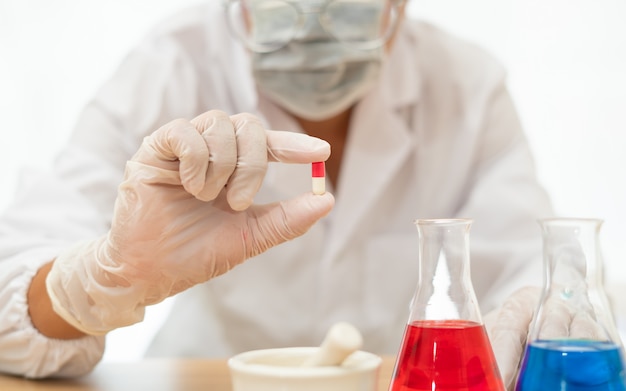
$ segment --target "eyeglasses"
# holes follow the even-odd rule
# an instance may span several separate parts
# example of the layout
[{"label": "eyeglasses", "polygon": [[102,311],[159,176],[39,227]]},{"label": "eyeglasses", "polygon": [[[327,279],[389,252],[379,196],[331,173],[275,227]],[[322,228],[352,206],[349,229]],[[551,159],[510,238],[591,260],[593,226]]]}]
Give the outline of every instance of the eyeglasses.
[{"label": "eyeglasses", "polygon": [[317,20],[323,31],[338,41],[358,50],[368,50],[380,47],[390,38],[397,26],[402,4],[407,0],[333,0],[300,2],[292,0],[225,0],[225,7],[229,26],[250,50],[261,53],[272,52],[284,47],[301,33],[304,28],[310,29],[311,14],[317,14]]}]

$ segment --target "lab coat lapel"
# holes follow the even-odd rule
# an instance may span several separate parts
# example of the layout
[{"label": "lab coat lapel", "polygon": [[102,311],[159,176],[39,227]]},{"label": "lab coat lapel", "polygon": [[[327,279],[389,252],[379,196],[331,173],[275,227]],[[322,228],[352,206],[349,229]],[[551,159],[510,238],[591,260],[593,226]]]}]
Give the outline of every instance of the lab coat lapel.
[{"label": "lab coat lapel", "polygon": [[359,109],[360,113],[355,116],[356,120],[353,125],[340,176],[337,201],[333,215],[333,234],[331,249],[331,258],[340,253],[344,246],[351,238],[362,222],[363,218],[371,208],[375,208],[390,179],[394,176],[407,156],[411,149],[411,141],[406,132],[405,125],[395,113],[390,113],[379,109],[363,101]]},{"label": "lab coat lapel", "polygon": [[[364,222],[364,217],[383,200],[388,184],[401,168],[414,146],[411,131],[410,107],[416,104],[419,93],[419,84],[416,61],[410,54],[414,51],[404,49],[393,52],[384,67],[381,76],[381,81],[357,106],[353,115],[349,138],[342,164],[336,204],[333,213],[333,233],[328,254],[331,260],[340,255],[343,249]],[[405,45],[400,40],[396,45]]]},{"label": "lab coat lapel", "polygon": [[385,202],[382,198],[388,184],[401,168],[414,147],[413,128],[411,114],[419,99],[421,83],[417,69],[419,60],[416,55],[415,44],[408,35],[399,34],[391,52],[382,69],[380,81],[357,106],[353,115],[349,138],[343,159],[336,203],[332,215],[332,234],[328,241],[330,260],[339,257],[344,248],[358,232],[370,210],[376,208],[378,203]]}]

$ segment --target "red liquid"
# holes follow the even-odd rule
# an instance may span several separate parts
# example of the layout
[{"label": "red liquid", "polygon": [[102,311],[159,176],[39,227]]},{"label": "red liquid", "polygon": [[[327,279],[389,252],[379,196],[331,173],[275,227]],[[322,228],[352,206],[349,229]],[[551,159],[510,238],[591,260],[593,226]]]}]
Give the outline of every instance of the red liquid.
[{"label": "red liquid", "polygon": [[419,321],[407,325],[389,391],[452,391],[492,391],[505,390],[484,326],[477,323],[463,320],[450,320],[446,321]]}]

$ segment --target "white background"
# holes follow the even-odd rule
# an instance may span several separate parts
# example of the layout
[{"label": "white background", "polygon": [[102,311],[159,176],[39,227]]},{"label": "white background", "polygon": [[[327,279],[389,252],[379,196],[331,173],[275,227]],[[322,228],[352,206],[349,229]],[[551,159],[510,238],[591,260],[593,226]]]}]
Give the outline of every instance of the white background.
[{"label": "white background", "polygon": [[[626,295],[626,189],[624,181],[626,126],[626,0],[409,0],[409,14],[430,20],[487,48],[505,64],[509,71],[510,87],[536,155],[540,178],[551,194],[560,215],[603,218],[605,222],[601,235],[607,273],[607,287],[612,295],[622,298]],[[12,197],[20,168],[26,166],[46,166],[66,139],[82,106],[115,69],[120,60],[154,23],[174,10],[201,1],[131,0],[0,0],[0,209],[5,207]],[[112,332],[105,360],[132,360],[140,357],[149,336],[163,317],[171,301],[148,311],[147,323]],[[626,304],[618,304],[618,322],[623,323]]]}]

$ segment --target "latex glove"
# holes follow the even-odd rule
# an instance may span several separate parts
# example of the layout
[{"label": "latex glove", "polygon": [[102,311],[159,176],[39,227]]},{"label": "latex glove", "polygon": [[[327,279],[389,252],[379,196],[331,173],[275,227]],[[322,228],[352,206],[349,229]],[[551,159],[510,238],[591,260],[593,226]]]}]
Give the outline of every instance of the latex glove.
[{"label": "latex glove", "polygon": [[549,295],[542,304],[542,309],[539,321],[535,321],[536,311],[540,303],[542,290],[538,287],[526,287],[517,291],[507,298],[502,307],[487,314],[484,319],[485,324],[503,380],[508,390],[514,390],[519,368],[526,346],[531,323],[538,329],[536,338],[544,340],[568,338],[594,340],[603,340],[607,338],[606,332],[595,319],[594,310],[586,295],[579,295],[565,299],[560,293],[563,290],[553,283],[552,290],[555,294]]},{"label": "latex glove", "polygon": [[542,289],[536,287],[525,287],[515,292],[507,298],[501,307],[489,313],[483,318],[500,372],[507,390],[514,390],[519,364],[525,350],[527,338],[534,313],[538,306]]},{"label": "latex glove", "polygon": [[46,282],[54,310],[70,324],[88,334],[103,334],[113,329],[143,320],[145,306],[157,303],[172,295],[226,272],[246,259],[258,255],[271,247],[304,234],[314,223],[329,212],[334,204],[333,196],[327,193],[321,196],[305,193],[293,199],[265,205],[252,205],[253,198],[262,184],[268,162],[303,163],[326,160],[331,152],[327,142],[303,134],[265,130],[258,119],[246,113],[230,117],[220,111],[210,111],[190,121],[177,120],[167,124],[146,138],[133,159],[127,163],[124,182],[119,186],[110,232],[98,239],[77,245],[57,256]]}]

